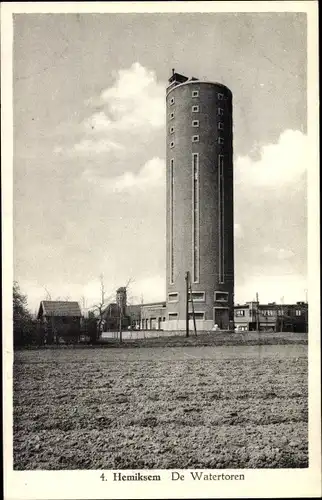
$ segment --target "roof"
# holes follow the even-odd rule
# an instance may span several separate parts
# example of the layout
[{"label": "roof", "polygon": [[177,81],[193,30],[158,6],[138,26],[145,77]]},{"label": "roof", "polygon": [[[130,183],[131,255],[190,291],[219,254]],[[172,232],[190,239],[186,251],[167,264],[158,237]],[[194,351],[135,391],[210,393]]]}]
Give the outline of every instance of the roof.
[{"label": "roof", "polygon": [[232,92],[226,85],[222,84],[222,83],[196,79],[195,78],[186,81],[182,83],[178,83],[177,85],[173,85],[171,84],[167,87],[166,92],[166,96],[168,96],[173,90],[186,85],[195,84],[205,84],[219,87],[226,90],[230,96],[232,96]]},{"label": "roof", "polygon": [[103,318],[110,317],[119,317],[119,308],[118,304],[113,302],[113,303],[108,304],[102,311],[102,313],[101,313]]},{"label": "roof", "polygon": [[155,307],[153,306],[160,307],[166,307],[166,302],[164,301],[160,302],[155,302],[149,303],[145,303],[140,306],[144,307]]},{"label": "roof", "polygon": [[188,80],[188,77],[185,76],[176,72],[174,71],[176,70],[172,70],[172,74],[168,81],[170,82],[168,83],[176,82],[183,83]]},{"label": "roof", "polygon": [[278,303],[259,303],[257,304],[256,301],[252,302],[252,303],[248,302],[245,304],[236,304],[234,305],[234,309],[238,308],[242,308],[244,309],[251,308],[249,307],[253,304],[256,306],[254,308],[258,307],[259,310],[263,308],[285,308],[289,307],[296,308],[305,307],[303,308],[308,308],[308,304],[303,302],[297,302],[296,304]]},{"label": "roof", "polygon": [[55,316],[59,317],[63,316],[76,317],[81,317],[81,311],[78,302],[68,301],[41,301],[39,310],[38,317],[41,315],[46,316]]}]

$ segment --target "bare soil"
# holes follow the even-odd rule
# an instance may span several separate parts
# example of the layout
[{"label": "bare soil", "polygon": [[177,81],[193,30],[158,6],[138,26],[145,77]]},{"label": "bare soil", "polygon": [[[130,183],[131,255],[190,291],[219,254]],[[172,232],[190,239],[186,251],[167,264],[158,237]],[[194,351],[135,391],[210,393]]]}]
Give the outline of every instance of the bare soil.
[{"label": "bare soil", "polygon": [[14,373],[14,470],[178,468],[308,468],[308,413],[307,346],[299,344],[286,345],[270,345],[151,347],[143,349],[112,349],[64,348],[15,352]]}]

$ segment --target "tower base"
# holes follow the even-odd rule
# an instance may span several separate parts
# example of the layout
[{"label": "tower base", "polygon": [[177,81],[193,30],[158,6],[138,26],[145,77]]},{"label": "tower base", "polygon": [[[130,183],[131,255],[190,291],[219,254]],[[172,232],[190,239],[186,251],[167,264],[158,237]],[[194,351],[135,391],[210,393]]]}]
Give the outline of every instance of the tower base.
[{"label": "tower base", "polygon": [[[184,320],[168,320],[163,323],[163,330],[166,331],[185,331],[186,329],[186,321]],[[212,331],[214,328],[214,322],[211,320],[196,320],[196,326],[197,332],[200,331]],[[189,320],[189,328],[190,332],[194,332],[194,325],[193,320]]]}]

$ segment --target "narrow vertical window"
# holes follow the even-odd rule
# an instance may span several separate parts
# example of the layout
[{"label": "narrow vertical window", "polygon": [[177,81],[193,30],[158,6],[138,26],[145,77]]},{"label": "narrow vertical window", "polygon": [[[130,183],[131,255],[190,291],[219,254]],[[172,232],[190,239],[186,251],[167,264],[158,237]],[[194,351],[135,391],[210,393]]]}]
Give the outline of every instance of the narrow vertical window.
[{"label": "narrow vertical window", "polygon": [[195,283],[199,282],[199,154],[196,153],[192,155],[192,222],[192,266],[193,282]]},{"label": "narrow vertical window", "polygon": [[219,226],[218,230],[219,234],[219,283],[224,283],[224,279],[225,275],[224,270],[224,156],[219,154],[218,159],[218,222]]},{"label": "narrow vertical window", "polygon": [[169,215],[170,219],[170,272],[170,284],[174,284],[174,247],[173,240],[174,218],[174,164],[174,159],[171,159],[170,162],[170,194],[169,192],[170,198],[170,211]]}]

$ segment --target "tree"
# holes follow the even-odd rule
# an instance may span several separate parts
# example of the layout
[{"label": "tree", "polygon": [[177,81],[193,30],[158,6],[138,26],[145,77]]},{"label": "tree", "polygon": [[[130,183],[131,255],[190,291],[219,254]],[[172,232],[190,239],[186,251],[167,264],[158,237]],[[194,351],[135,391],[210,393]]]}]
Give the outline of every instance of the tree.
[{"label": "tree", "polygon": [[34,326],[31,314],[28,309],[27,304],[27,296],[22,293],[20,289],[19,284],[15,281],[13,285],[13,322],[14,346],[27,344],[31,339],[34,327]]},{"label": "tree", "polygon": [[[106,308],[106,302],[110,300],[111,300],[112,296],[106,298],[105,295],[104,277],[102,273],[100,276],[100,289],[101,295],[100,302],[99,302],[93,306],[92,307],[92,311],[89,311],[89,320],[90,319],[93,319],[95,313],[93,312],[95,311],[97,315],[96,332],[96,336],[95,341],[97,341],[101,334],[103,326],[104,320],[104,312]],[[91,337],[92,341],[94,341],[93,336],[92,334]],[[91,315],[93,317],[91,318],[90,317]]]}]

